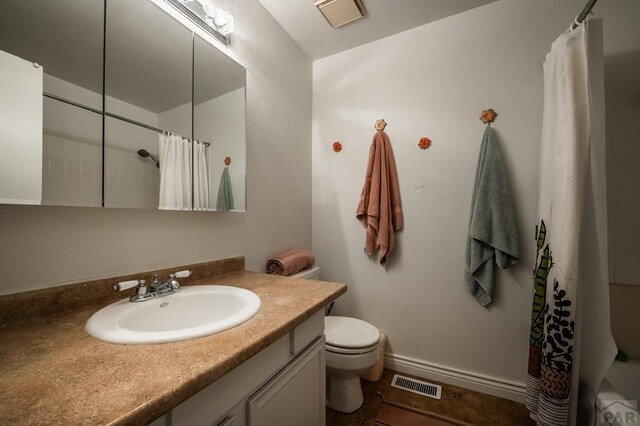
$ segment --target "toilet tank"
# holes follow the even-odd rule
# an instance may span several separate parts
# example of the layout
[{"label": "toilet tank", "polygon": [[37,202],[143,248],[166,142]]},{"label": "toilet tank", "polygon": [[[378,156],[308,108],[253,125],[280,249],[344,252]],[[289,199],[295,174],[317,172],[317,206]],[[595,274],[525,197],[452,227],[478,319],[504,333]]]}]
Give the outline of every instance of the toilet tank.
[{"label": "toilet tank", "polygon": [[[311,268],[290,276],[290,277],[303,279],[320,280],[320,266],[315,266]],[[332,301],[329,305],[325,307],[325,316],[330,314],[336,301]]]},{"label": "toilet tank", "polygon": [[290,276],[290,277],[297,278],[305,279],[320,280],[320,270],[319,266],[314,266],[314,267],[302,271],[296,274]]}]

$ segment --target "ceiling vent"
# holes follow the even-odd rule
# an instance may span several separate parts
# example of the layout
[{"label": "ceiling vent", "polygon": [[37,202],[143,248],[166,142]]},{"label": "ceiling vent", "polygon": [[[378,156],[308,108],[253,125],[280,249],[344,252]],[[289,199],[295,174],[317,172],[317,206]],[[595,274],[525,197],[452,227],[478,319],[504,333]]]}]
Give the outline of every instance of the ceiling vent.
[{"label": "ceiling vent", "polygon": [[356,20],[365,16],[365,10],[360,0],[316,0],[314,4],[333,28],[337,28],[341,26]]}]

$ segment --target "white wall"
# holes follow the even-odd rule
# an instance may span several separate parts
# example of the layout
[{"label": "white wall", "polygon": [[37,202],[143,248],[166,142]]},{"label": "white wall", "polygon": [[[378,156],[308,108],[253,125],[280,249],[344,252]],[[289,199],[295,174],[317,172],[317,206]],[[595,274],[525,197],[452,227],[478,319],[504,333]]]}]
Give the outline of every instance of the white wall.
[{"label": "white wall", "polygon": [[237,255],[245,255],[248,269],[263,270],[266,258],[275,252],[295,246],[311,247],[311,63],[257,0],[237,1],[219,0],[218,4],[237,18],[230,54],[247,69],[247,169],[248,213],[238,214],[29,206],[0,205],[0,295],[50,286],[74,280],[140,271]]},{"label": "white wall", "polygon": [[[584,0],[558,1],[503,0],[313,62],[313,248],[324,279],[348,283],[350,291],[337,302],[336,313],[364,318],[388,334],[393,354],[414,358],[419,365],[439,365],[486,375],[494,379],[523,383],[526,371],[531,298],[534,226],[536,222],[538,169],[542,105],[542,64],[552,41],[567,27],[584,5]],[[491,107],[500,114],[494,124],[514,192],[522,247],[521,264],[505,272],[499,272],[492,305],[485,309],[465,289],[463,267],[471,198],[480,144],[484,128],[478,117],[482,110]],[[375,120],[384,117],[397,163],[405,222],[386,270],[363,254],[365,231],[355,217]],[[633,0],[615,0],[596,4],[596,12],[605,17],[605,49],[608,54],[624,52],[640,40],[640,3]],[[416,145],[423,135],[433,140],[433,146],[424,152]],[[332,152],[331,142],[341,140],[344,150],[338,154]]]}]

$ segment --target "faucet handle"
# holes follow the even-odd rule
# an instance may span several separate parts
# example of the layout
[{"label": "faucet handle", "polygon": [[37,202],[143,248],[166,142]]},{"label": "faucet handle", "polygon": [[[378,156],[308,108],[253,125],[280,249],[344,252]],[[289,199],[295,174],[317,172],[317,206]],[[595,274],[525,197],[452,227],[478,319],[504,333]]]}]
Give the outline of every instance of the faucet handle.
[{"label": "faucet handle", "polygon": [[137,286],[142,283],[143,284],[144,284],[144,280],[129,280],[131,281],[126,281],[120,282],[112,287],[117,291],[123,291]]},{"label": "faucet handle", "polygon": [[191,271],[189,270],[182,270],[184,271],[175,272],[177,273],[172,274],[173,277],[178,278],[186,278],[190,276],[191,275]]}]

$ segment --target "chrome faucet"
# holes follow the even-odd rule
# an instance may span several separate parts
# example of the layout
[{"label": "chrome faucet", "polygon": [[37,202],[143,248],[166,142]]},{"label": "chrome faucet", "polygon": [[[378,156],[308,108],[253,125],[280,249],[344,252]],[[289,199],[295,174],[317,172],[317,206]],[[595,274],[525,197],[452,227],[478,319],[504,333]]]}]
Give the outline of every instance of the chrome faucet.
[{"label": "chrome faucet", "polygon": [[130,302],[141,302],[165,296],[179,292],[181,287],[176,278],[185,278],[190,276],[191,272],[187,270],[171,273],[168,280],[164,283],[159,280],[157,274],[154,274],[154,278],[152,283],[148,288],[145,280],[134,280],[121,282],[114,286],[114,290],[123,291],[135,287],[137,289],[136,294],[130,297]]},{"label": "chrome faucet", "polygon": [[153,274],[153,280],[151,284],[151,289],[155,291],[156,291],[161,288],[163,284],[160,281],[157,274]]}]

